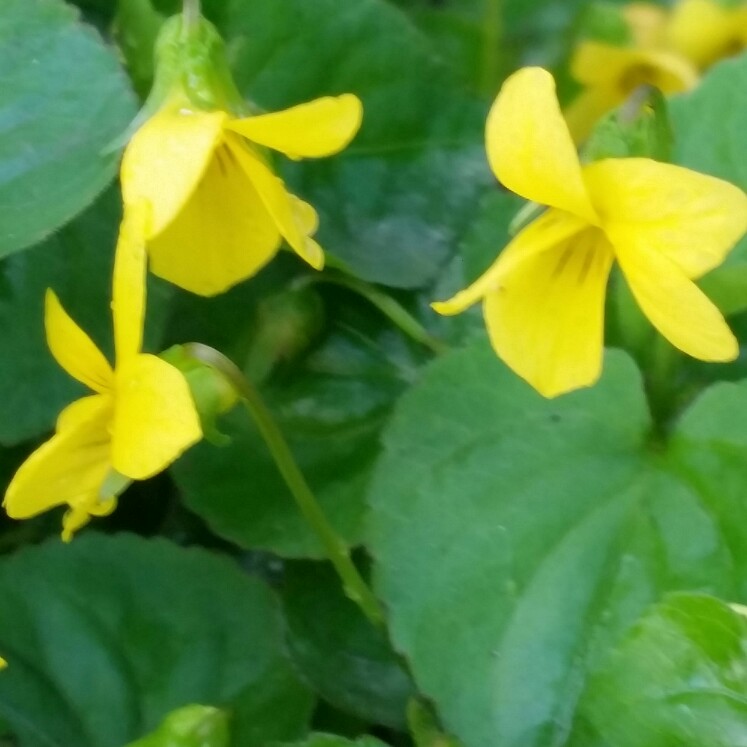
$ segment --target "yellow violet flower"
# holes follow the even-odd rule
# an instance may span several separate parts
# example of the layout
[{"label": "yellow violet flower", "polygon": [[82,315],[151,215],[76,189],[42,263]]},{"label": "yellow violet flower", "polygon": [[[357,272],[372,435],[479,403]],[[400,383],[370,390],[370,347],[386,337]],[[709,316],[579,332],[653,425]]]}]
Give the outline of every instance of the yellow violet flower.
[{"label": "yellow violet flower", "polygon": [[747,227],[747,196],[739,188],[715,178],[645,158],[609,159],[582,166],[559,108],[552,76],[541,68],[525,68],[507,79],[488,116],[486,136],[489,162],[498,179],[516,194],[550,208],[511,241],[491,267],[472,285],[447,301],[432,305],[441,314],[456,314],[482,299],[488,333],[494,349],[507,365],[548,398],[595,383],[602,367],[605,291],[612,265],[616,259],[638,303],[655,328],[675,346],[694,357],[710,361],[732,360],[738,353],[738,344],[720,313],[692,281],[720,263]]},{"label": "yellow violet flower", "polygon": [[633,46],[647,48],[654,48],[663,43],[668,17],[667,11],[660,6],[644,2],[633,2],[624,6],[621,11],[631,33]]},{"label": "yellow violet flower", "polygon": [[734,7],[726,7],[715,0],[682,0],[673,8],[667,29],[666,42],[670,48],[703,69],[723,58],[736,54],[747,47],[747,3]]},{"label": "yellow violet flower", "polygon": [[617,46],[589,40],[581,42],[575,51],[571,63],[572,76],[585,87],[565,111],[566,119],[575,142],[579,143],[587,138],[596,122],[604,115],[623,103],[635,89],[644,84],[651,84],[666,94],[688,90],[698,82],[697,70],[686,60],[671,52],[648,45],[654,42],[656,35],[652,29],[639,28],[633,33],[639,43],[631,46]]},{"label": "yellow violet flower", "polygon": [[190,291],[207,296],[217,294],[260,271],[276,254],[283,238],[311,266],[320,270],[325,262],[322,249],[312,237],[319,223],[315,209],[290,193],[269,166],[265,151],[268,147],[293,159],[327,157],[345,148],[358,131],[362,118],[362,104],[355,95],[347,94],[335,97],[325,97],[278,112],[238,118],[225,111],[200,111],[183,96],[173,97],[136,132],[126,149],[121,170],[124,205],[146,201],[152,208],[152,220],[146,232],[152,272]]},{"label": "yellow violet flower", "polygon": [[89,517],[108,514],[115,508],[118,493],[132,480],[146,479],[162,470],[202,437],[200,422],[186,379],[177,369],[155,356],[141,352],[145,304],[146,258],[143,237],[144,209],[127,214],[122,224],[115,260],[112,304],[116,358],[114,369],[82,329],[67,315],[53,291],[47,290],[45,320],[48,345],[57,362],[71,375],[96,393],[69,404],[58,418],[55,435],[35,451],[18,470],[5,493],[4,507],[11,518],[24,519],[65,503],[69,507],[63,518],[63,539],[70,540],[74,532],[89,521]]}]

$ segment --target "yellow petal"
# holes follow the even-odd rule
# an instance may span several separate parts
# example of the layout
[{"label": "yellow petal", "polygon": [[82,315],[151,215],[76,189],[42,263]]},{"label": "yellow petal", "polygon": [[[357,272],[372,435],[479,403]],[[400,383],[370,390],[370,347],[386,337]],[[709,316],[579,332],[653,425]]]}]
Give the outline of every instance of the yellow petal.
[{"label": "yellow petal", "polygon": [[615,253],[633,294],[641,308],[656,329],[676,347],[691,356],[708,361],[728,361],[736,358],[739,351],[738,343],[719,311],[700,290],[666,254],[644,247],[615,245]]},{"label": "yellow petal", "polygon": [[575,143],[580,143],[587,139],[597,122],[606,114],[610,112],[623,102],[624,97],[616,88],[608,86],[598,86],[587,88],[577,95],[564,112],[569,130]]},{"label": "yellow petal", "polygon": [[525,261],[516,263],[503,277],[499,288],[485,297],[484,314],[489,336],[495,350],[508,366],[546,397],[552,397],[595,383],[601,372],[603,351],[604,305],[606,286],[613,259],[612,249],[599,229],[587,228],[545,251],[527,255]]},{"label": "yellow petal", "polygon": [[622,14],[629,27],[632,37],[634,46],[641,47],[655,47],[662,44],[668,18],[667,13],[662,7],[646,2],[631,2],[622,7]]},{"label": "yellow petal", "polygon": [[199,418],[185,377],[174,367],[154,355],[141,354],[129,361],[117,372],[115,410],[112,432],[112,466],[118,473],[132,479],[145,479],[165,469],[184,451],[199,440],[202,435]]},{"label": "yellow petal", "polygon": [[282,152],[293,159],[323,157],[339,152],[348,145],[360,128],[363,113],[361,101],[352,93],[334,97],[325,97],[278,112],[249,117],[231,121],[226,127],[256,143]]},{"label": "yellow petal", "polygon": [[123,361],[136,355],[140,352],[145,318],[146,290],[146,268],[145,231],[148,208],[147,202],[142,202],[125,207],[125,214],[121,224],[114,262],[112,309],[117,367]]},{"label": "yellow petal", "polygon": [[95,395],[73,403],[61,414],[59,422],[63,427],[49,440],[32,453],[15,474],[6,492],[4,506],[9,516],[18,519],[27,518],[61,504],[77,504],[82,498],[95,500],[110,468],[110,442],[108,427],[111,416],[111,400],[109,396]]},{"label": "yellow petal", "polygon": [[47,289],[45,300],[45,325],[48,346],[58,364],[73,377],[93,390],[99,392],[105,392],[112,384],[112,370],[106,359],[90,338],[72,319],[66,312],[54,292]]},{"label": "yellow petal", "polygon": [[63,528],[61,535],[62,541],[68,543],[73,539],[73,535],[89,522],[91,517],[107,516],[115,510],[117,503],[116,497],[102,499],[98,496],[93,494],[86,496],[82,496],[64,513],[62,523]]},{"label": "yellow petal", "polygon": [[514,270],[516,266],[567,241],[571,237],[577,235],[587,224],[583,221],[558,210],[549,210],[531,223],[519,233],[499,255],[495,262],[471,285],[447,301],[431,303],[432,308],[438,313],[444,315],[452,315],[460,313],[490,293],[498,291],[502,286],[505,277]]},{"label": "yellow petal", "polygon": [[294,251],[313,267],[319,270],[324,266],[324,255],[322,249],[309,235],[311,227],[315,229],[318,221],[312,207],[288,192],[283,181],[276,176],[255,152],[244,146],[241,142],[230,140],[229,147],[252,183],[279,231]]},{"label": "yellow petal", "polygon": [[253,185],[237,162],[232,150],[224,146],[218,149],[200,184],[175,220],[158,236],[150,242],[151,270],[156,274],[192,292],[207,296],[218,294],[245,279],[254,275],[274,257],[280,244],[280,233]]},{"label": "yellow petal", "polygon": [[643,84],[654,85],[665,93],[673,93],[683,91],[693,87],[698,81],[697,71],[691,64],[674,54],[664,51],[616,46],[593,41],[583,41],[577,48],[571,62],[571,73],[576,80],[586,86],[603,86],[614,87],[622,98],[627,97],[634,89]]},{"label": "yellow petal", "polygon": [[525,68],[507,78],[489,113],[486,128],[486,142],[489,161],[496,176],[506,187],[523,197],[541,204],[562,209],[593,222],[595,217],[584,186],[577,153],[557,101],[554,81],[550,73],[540,68]]},{"label": "yellow petal", "polygon": [[613,245],[634,246],[642,252],[656,252],[666,255],[688,278],[697,278],[722,263],[729,252],[747,229],[747,195],[740,189],[725,181],[684,168],[640,158],[606,160],[589,165],[583,173],[594,204]]},{"label": "yellow petal", "polygon": [[121,170],[122,193],[125,205],[137,204],[144,199],[152,208],[148,237],[158,234],[177,215],[200,181],[222,136],[223,126],[228,117],[224,112],[193,112],[173,104],[165,107],[145,123],[135,134],[125,150]]},{"label": "yellow petal", "polygon": [[668,27],[667,42],[676,52],[703,69],[725,56],[736,53],[745,43],[744,32],[744,17],[740,17],[739,9],[728,9],[711,0],[681,0],[674,7]]},{"label": "yellow petal", "polygon": [[317,231],[319,224],[319,219],[316,210],[309,204],[300,199],[294,195],[290,195],[292,206],[300,232],[307,235],[312,235]]},{"label": "yellow petal", "polygon": [[101,418],[103,413],[112,414],[112,399],[110,394],[100,395],[96,394],[84,397],[74,401],[62,410],[57,419],[55,429],[57,433],[80,428],[85,428],[86,423]]}]

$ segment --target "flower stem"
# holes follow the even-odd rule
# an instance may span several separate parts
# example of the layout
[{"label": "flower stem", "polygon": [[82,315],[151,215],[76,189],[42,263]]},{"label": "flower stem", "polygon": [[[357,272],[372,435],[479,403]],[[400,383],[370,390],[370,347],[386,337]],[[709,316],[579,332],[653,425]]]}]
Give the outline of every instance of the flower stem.
[{"label": "flower stem", "polygon": [[194,28],[199,22],[201,15],[201,4],[200,0],[183,0],[183,19],[184,25],[187,29]]},{"label": "flower stem", "polygon": [[347,289],[365,298],[401,330],[407,336],[438,354],[444,353],[448,349],[447,345],[430,334],[421,323],[400,304],[390,296],[376,287],[355,278],[343,275],[320,274],[305,276],[297,285],[316,283],[326,283],[336,285]]},{"label": "flower stem", "polygon": [[502,0],[484,0],[484,6],[482,24],[483,31],[481,69],[480,90],[489,97],[494,95],[500,72],[501,62],[500,52],[503,32],[502,5]]},{"label": "flower stem", "polygon": [[676,398],[677,390],[676,381],[681,358],[680,353],[666,339],[657,335],[654,339],[645,373],[645,379],[651,411],[658,430],[662,433],[666,433],[671,419],[675,413],[677,405]]},{"label": "flower stem", "polygon": [[382,608],[351,559],[348,546],[331,525],[301,472],[282,433],[257,390],[231,361],[213,348],[197,343],[191,343],[184,346],[190,355],[220,371],[235,388],[259,430],[285,482],[303,515],[323,545],[329,559],[341,579],[346,595],[357,604],[372,624],[378,628],[384,627],[384,616]]}]

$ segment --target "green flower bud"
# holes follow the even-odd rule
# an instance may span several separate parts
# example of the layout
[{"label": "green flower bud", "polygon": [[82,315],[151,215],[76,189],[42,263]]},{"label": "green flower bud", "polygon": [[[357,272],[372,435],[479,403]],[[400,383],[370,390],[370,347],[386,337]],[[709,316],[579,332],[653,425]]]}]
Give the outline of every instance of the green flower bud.
[{"label": "green flower bud", "polygon": [[158,105],[175,91],[183,93],[195,108],[203,110],[223,110],[241,114],[245,105],[233,82],[228,65],[224,41],[212,23],[201,17],[188,25],[181,14],[167,20],[163,25],[156,41],[155,54],[155,82],[148,104],[152,103],[151,98],[156,97]]},{"label": "green flower bud", "polygon": [[163,352],[160,357],[181,371],[187,381],[199,415],[204,436],[208,440],[217,445],[225,444],[228,438],[218,430],[216,422],[218,417],[232,409],[238,400],[237,391],[228,378],[213,366],[194,357],[185,346],[176,345]]},{"label": "green flower bud", "polygon": [[208,111],[224,110],[240,117],[252,113],[252,107],[245,102],[235,86],[228,65],[224,41],[212,23],[201,17],[190,23],[186,23],[182,15],[176,15],[163,22],[157,37],[154,53],[154,82],[145,104],[124,133],[109,145],[105,152],[114,151],[128,142],[136,131],[170,99],[183,98],[185,107]]},{"label": "green flower bud", "polygon": [[259,304],[249,349],[244,361],[244,373],[252,382],[259,383],[266,379],[278,363],[291,360],[303,353],[315,342],[324,325],[324,310],[322,301],[317,292],[308,286],[284,291],[265,299]]},{"label": "green flower bud", "polygon": [[175,711],[168,715],[154,732],[132,743],[127,747],[228,747],[230,740],[227,714],[217,708],[199,705],[189,705]]},{"label": "green flower bud", "polygon": [[233,81],[227,60],[225,43],[213,24],[201,17],[194,23],[187,24],[182,16],[178,15],[168,19],[163,25],[156,41],[155,56],[155,82],[146,106],[157,109],[165,99],[177,91],[182,93],[195,108],[210,111],[219,109],[239,114],[244,110],[244,103]]},{"label": "green flower bud", "polygon": [[651,86],[645,85],[638,87],[624,104],[616,111],[608,115],[596,126],[583,151],[582,158],[586,163],[607,158],[647,157],[662,162],[670,162],[673,144],[673,135],[665,98],[659,90]]}]

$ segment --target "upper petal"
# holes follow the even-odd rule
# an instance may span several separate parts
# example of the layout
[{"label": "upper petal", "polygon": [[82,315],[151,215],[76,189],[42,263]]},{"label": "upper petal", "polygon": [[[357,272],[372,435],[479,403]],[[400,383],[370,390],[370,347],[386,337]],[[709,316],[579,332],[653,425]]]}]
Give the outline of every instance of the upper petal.
[{"label": "upper petal", "polygon": [[303,202],[287,191],[284,182],[274,174],[256,153],[239,141],[229,140],[228,145],[244,171],[251,181],[264,205],[281,234],[295,252],[316,269],[322,269],[324,262],[323,249],[309,236],[319,223],[313,207]]},{"label": "upper petal", "polygon": [[87,334],[83,331],[65,311],[55,293],[48,289],[45,298],[45,326],[48,345],[54,357],[63,369],[76,379],[94,391],[105,392],[111,385],[113,373],[109,363]]},{"label": "upper petal", "polygon": [[202,180],[175,220],[149,243],[152,272],[192,292],[207,296],[214,295],[255,274],[275,256],[280,243],[280,233],[253,184],[236,161],[231,149],[224,145],[218,148]]},{"label": "upper petal", "polygon": [[594,204],[613,245],[636,248],[641,252],[656,252],[667,256],[687,277],[696,278],[720,264],[747,229],[747,195],[739,188],[725,181],[684,168],[640,158],[603,160],[587,166],[583,173]]},{"label": "upper petal", "polygon": [[662,43],[668,19],[668,12],[660,6],[647,2],[631,2],[622,7],[622,14],[630,30],[634,45],[638,47],[655,47]]},{"label": "upper petal", "polygon": [[183,452],[202,437],[200,422],[186,379],[180,371],[156,356],[141,354],[127,362],[117,373],[114,417],[112,432],[112,465],[117,472],[131,479],[145,479],[165,469]]},{"label": "upper petal", "polygon": [[729,9],[712,0],[680,0],[673,9],[667,32],[667,42],[676,52],[700,67],[706,67],[731,52],[730,45],[740,40],[740,35],[744,34],[743,28],[744,20],[734,9]]},{"label": "upper petal", "polygon": [[256,143],[282,152],[293,159],[322,157],[337,153],[348,145],[360,128],[363,112],[361,101],[354,94],[344,94],[336,97],[325,97],[281,111],[229,121],[227,127]]},{"label": "upper petal", "polygon": [[604,115],[613,110],[624,100],[623,95],[613,87],[607,86],[593,86],[581,91],[566,108],[564,112],[568,127],[575,142],[580,143],[586,140],[591,133],[595,125]]},{"label": "upper petal", "polygon": [[147,235],[156,235],[176,216],[199,182],[212,157],[213,150],[221,139],[223,126],[229,116],[223,112],[204,112],[192,111],[171,103],[158,112],[137,131],[126,148],[121,167],[122,196],[126,205],[146,200],[152,207],[151,224]]},{"label": "upper petal", "polygon": [[634,89],[643,84],[654,85],[665,93],[672,93],[687,90],[697,84],[698,74],[694,67],[685,60],[674,54],[659,50],[617,46],[594,41],[584,41],[577,48],[571,62],[572,75],[579,82],[587,86],[608,86],[617,91],[622,99],[628,96]]},{"label": "upper petal", "polygon": [[499,255],[495,261],[476,281],[447,301],[431,303],[432,308],[438,313],[448,315],[460,313],[490,293],[497,291],[502,287],[503,279],[519,264],[566,242],[569,238],[578,234],[587,225],[584,221],[557,210],[549,210],[531,223],[518,234]]},{"label": "upper petal", "polygon": [[657,330],[676,347],[691,356],[708,361],[729,361],[737,357],[739,350],[738,342],[731,332],[719,310],[683,272],[677,264],[664,254],[636,244],[624,245],[618,243],[615,247],[616,256],[634,296],[643,311]]},{"label": "upper petal", "polygon": [[58,422],[58,432],[29,456],[13,477],[5,495],[4,506],[9,516],[18,519],[27,518],[61,504],[75,504],[83,499],[95,502],[110,468],[110,444],[108,426],[111,415],[111,397],[96,395],[76,401],[63,411]]},{"label": "upper petal", "polygon": [[148,203],[141,201],[125,207],[125,213],[121,224],[114,262],[112,308],[117,367],[124,360],[137,354],[141,348],[145,315],[146,293],[146,267],[145,232],[149,209]]},{"label": "upper petal", "polygon": [[601,373],[603,353],[604,303],[606,286],[614,255],[600,230],[587,228],[546,251],[528,255],[524,261],[518,263],[503,277],[499,288],[486,296],[484,310],[486,324],[492,345],[503,361],[545,397],[552,397],[595,383]]},{"label": "upper petal", "polygon": [[583,182],[579,160],[570,133],[561,113],[555,91],[555,84],[551,74],[540,68],[525,68],[515,73],[506,80],[489,113],[486,128],[486,141],[488,157],[491,166],[498,179],[509,189],[525,198],[541,204],[562,209],[593,222],[595,216]]}]

